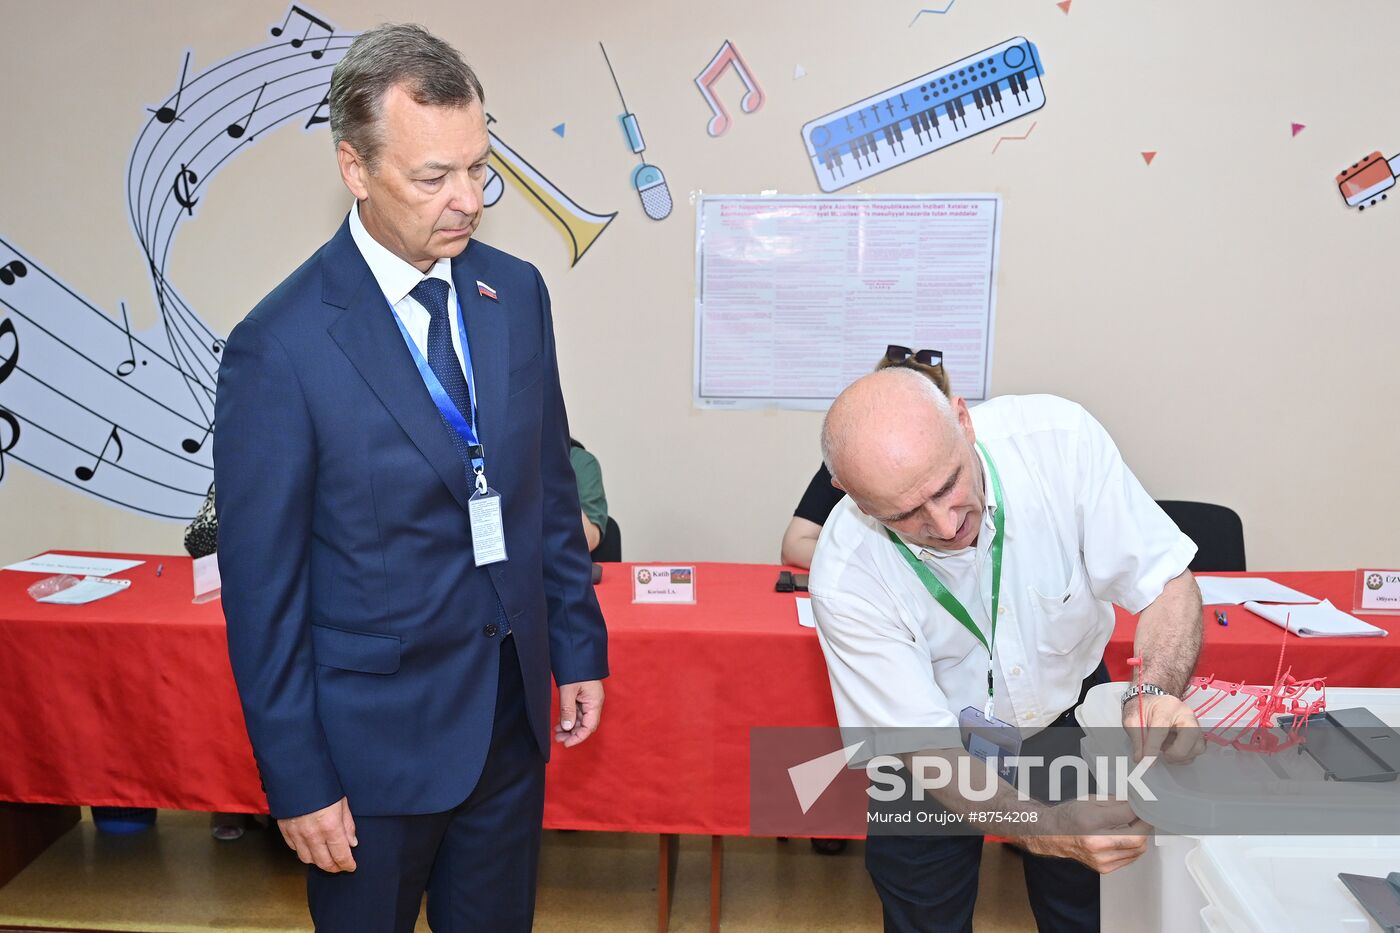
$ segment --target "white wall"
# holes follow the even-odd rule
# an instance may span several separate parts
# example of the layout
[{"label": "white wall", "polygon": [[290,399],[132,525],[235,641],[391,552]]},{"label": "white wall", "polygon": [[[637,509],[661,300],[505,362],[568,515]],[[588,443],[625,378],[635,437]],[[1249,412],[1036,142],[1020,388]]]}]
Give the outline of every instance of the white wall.
[{"label": "white wall", "polygon": [[[1054,392],[1079,400],[1101,419],[1154,496],[1227,502],[1243,515],[1251,567],[1284,569],[1400,565],[1393,479],[1400,455],[1395,419],[1400,323],[1392,294],[1400,203],[1358,213],[1343,207],[1333,176],[1372,149],[1400,153],[1400,123],[1388,101],[1394,78],[1385,44],[1400,31],[1400,5],[1364,0],[1075,0],[1068,16],[1050,0],[957,1],[947,14],[912,17],[924,3],[777,2],[401,4],[324,0],[315,8],[344,30],[358,31],[385,19],[420,21],[458,46],[482,76],[498,134],[586,208],[620,214],[574,269],[558,232],[514,189],[489,211],[479,237],[537,263],[551,286],[573,432],[599,456],[629,558],[775,561],[783,527],[818,459],[816,413],[697,411],[690,407],[694,272],[694,193],[816,192],[798,132],[803,122],[1019,33],[1039,44],[1048,105],[1007,131],[1033,135],[991,154],[995,133],[959,144],[877,177],[858,190],[887,193],[997,191],[1005,198],[993,393]],[[186,47],[198,68],[262,41],[287,10],[281,3],[8,4],[0,44],[7,92],[0,117],[0,237],[18,244],[103,308],[128,298],[139,329],[154,320],[149,283],[125,217],[125,160],[146,113],[172,91]],[[222,332],[332,233],[348,203],[335,171],[328,134],[271,133],[223,171],[180,236],[169,275]],[[178,552],[181,528],[106,506],[10,462],[0,486],[0,561],[58,547]],[[627,181],[634,162],[615,121],[621,110],[596,42],[605,40],[624,90],[678,204],[667,222],[648,221]],[[768,94],[757,114],[738,114],[739,82],[730,74],[720,85],[736,119],[725,137],[706,136],[707,109],[691,81],[726,37],[738,45]]]}]

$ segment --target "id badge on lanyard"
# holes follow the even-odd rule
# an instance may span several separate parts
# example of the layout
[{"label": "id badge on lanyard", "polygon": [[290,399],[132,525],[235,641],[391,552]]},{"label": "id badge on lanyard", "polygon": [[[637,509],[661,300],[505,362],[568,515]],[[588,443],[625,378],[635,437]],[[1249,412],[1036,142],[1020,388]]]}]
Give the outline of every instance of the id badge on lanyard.
[{"label": "id badge on lanyard", "polygon": [[970,705],[962,710],[959,717],[960,731],[965,748],[976,757],[984,761],[994,757],[998,759],[998,773],[1009,781],[1014,781],[1015,770],[1001,763],[1007,758],[1019,754],[1021,743],[1019,730],[994,716],[994,651],[1002,575],[1002,556],[1005,533],[1006,510],[1001,482],[994,462],[984,446],[978,441],[977,446],[986,461],[996,508],[993,516],[994,536],[990,551],[992,568],[990,627],[989,636],[982,633],[966,609],[893,530],[886,528],[886,532],[934,599],[988,650],[987,673],[987,700],[982,711]]},{"label": "id badge on lanyard", "polygon": [[997,759],[997,775],[1008,783],[1016,784],[1016,767],[1007,764],[1007,758],[1019,756],[1023,740],[1018,728],[995,717],[987,717],[982,710],[969,705],[959,713],[959,726],[961,738],[965,749],[979,760],[986,761],[993,758]]},{"label": "id badge on lanyard", "polygon": [[468,504],[474,555],[476,566],[483,566],[507,560],[502,514],[501,498],[498,492],[483,485],[473,492]]},{"label": "id badge on lanyard", "polygon": [[[485,475],[485,452],[475,430],[476,414],[473,409],[471,422],[467,420],[453,402],[405,328],[396,310],[391,307],[394,318],[424,382],[443,420],[467,445],[474,488],[468,506],[475,566],[484,566],[507,560],[503,522],[502,501],[499,492],[490,488]],[[456,309],[466,381],[474,410],[476,395],[469,347],[459,302]]]}]

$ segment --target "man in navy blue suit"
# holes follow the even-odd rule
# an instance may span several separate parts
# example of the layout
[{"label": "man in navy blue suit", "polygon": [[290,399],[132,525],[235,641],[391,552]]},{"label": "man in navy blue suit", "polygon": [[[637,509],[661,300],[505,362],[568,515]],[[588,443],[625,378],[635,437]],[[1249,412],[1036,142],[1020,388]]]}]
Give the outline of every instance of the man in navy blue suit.
[{"label": "man in navy blue suit", "polygon": [[308,869],[308,900],[318,930],[412,931],[425,889],[433,931],[529,930],[532,920],[550,728],[550,676],[559,684],[561,709],[553,741],[573,747],[598,728],[607,671],[605,626],[592,588],[561,395],[548,294],[535,267],[472,239],[481,218],[490,144],[480,82],[454,49],[417,26],[384,26],[358,36],[332,75],[329,115],[341,174],[357,203],[335,236],[262,301],[229,336],[220,369],[214,450],[223,594],[231,661],[272,816]]}]

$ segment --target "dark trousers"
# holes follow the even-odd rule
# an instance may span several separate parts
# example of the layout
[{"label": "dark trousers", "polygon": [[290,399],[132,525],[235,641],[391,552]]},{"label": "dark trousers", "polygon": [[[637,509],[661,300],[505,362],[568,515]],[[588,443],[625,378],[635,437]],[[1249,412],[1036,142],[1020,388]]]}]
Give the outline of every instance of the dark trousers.
[{"label": "dark trousers", "polygon": [[[885,933],[970,933],[977,892],[983,838],[979,835],[963,836],[931,835],[908,836],[872,835],[866,839],[866,865],[883,905]],[[1023,853],[1023,862],[1030,904],[1040,930],[1049,933],[1099,933],[1099,873],[1073,860]],[[1072,708],[1056,720],[1050,728],[1026,741],[1023,755],[1048,755],[1078,746]],[[1109,681],[1103,664],[1083,682],[1080,703],[1092,686]]]},{"label": "dark trousers", "polygon": [[532,927],[543,809],[545,764],[528,722],[519,663],[513,637],[506,637],[501,645],[500,671],[491,745],[481,777],[468,799],[449,812],[412,816],[354,817],[359,845],[353,850],[357,871],[330,874],[310,865],[308,876],[308,902],[319,933],[412,933],[425,888],[428,895],[428,922],[434,933],[465,933],[469,931],[529,931]]}]

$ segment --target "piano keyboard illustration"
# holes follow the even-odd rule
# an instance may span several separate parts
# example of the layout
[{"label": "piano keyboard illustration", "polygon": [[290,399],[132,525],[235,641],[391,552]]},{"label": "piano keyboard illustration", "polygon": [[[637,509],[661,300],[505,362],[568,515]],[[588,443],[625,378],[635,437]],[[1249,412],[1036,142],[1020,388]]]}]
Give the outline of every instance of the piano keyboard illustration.
[{"label": "piano keyboard illustration", "polygon": [[830,193],[1040,109],[1045,103],[1040,64],[1035,46],[1024,37],[1017,37],[804,124],[801,132],[821,190]]}]

